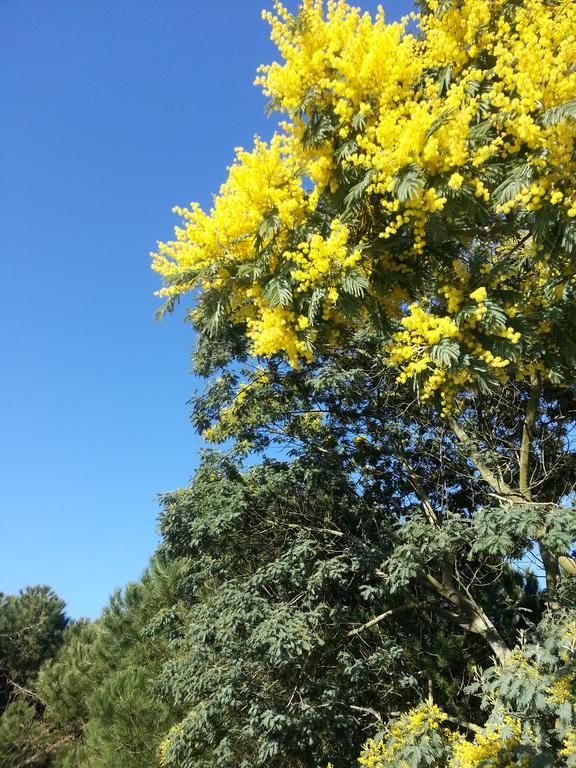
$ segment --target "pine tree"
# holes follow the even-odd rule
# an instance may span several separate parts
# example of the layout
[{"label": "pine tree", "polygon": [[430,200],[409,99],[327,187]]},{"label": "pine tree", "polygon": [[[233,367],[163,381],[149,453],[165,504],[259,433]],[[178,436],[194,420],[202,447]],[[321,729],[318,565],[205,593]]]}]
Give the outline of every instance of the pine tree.
[{"label": "pine tree", "polygon": [[5,708],[11,695],[14,691],[26,694],[25,688],[33,682],[43,662],[53,656],[59,648],[67,621],[64,611],[64,604],[48,586],[36,586],[27,588],[14,596],[0,594],[0,714]]}]

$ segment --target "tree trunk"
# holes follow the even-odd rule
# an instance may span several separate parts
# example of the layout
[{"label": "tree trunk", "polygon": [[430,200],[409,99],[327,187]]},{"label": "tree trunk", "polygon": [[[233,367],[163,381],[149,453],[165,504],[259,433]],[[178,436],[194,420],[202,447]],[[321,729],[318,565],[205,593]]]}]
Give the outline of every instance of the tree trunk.
[{"label": "tree trunk", "polygon": [[458,616],[457,621],[461,627],[482,637],[491,649],[498,660],[501,664],[509,653],[508,646],[489,617],[475,600],[462,592],[456,585],[453,577],[446,568],[441,583],[430,574],[426,575],[426,580],[436,591],[456,608]]}]

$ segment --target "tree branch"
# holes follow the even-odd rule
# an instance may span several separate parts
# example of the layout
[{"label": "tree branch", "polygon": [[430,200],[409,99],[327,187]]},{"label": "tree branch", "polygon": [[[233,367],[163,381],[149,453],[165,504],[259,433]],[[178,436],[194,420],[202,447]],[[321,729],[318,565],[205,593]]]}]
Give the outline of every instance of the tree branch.
[{"label": "tree branch", "polygon": [[439,525],[440,521],[439,517],[435,511],[424,488],[413,467],[404,456],[399,455],[399,460],[408,472],[408,477],[411,485],[419,498],[422,508],[429,522],[433,525]]},{"label": "tree branch", "polygon": [[459,590],[447,568],[443,572],[443,581],[441,582],[431,574],[426,574],[423,579],[440,595],[455,606],[458,612],[457,623],[464,629],[480,636],[491,648],[499,662],[503,662],[509,652],[509,648],[491,620],[478,603],[472,598],[465,595]]},{"label": "tree branch", "polygon": [[351,709],[359,712],[366,715],[370,715],[374,717],[378,722],[382,723],[383,721],[382,717],[377,711],[372,708],[368,707],[364,707],[353,705],[346,705]]},{"label": "tree branch", "polygon": [[484,733],[485,729],[478,725],[470,722],[458,717],[447,715],[444,712],[446,721],[453,724],[468,730],[473,733]]},{"label": "tree branch", "polygon": [[400,606],[390,609],[379,615],[362,625],[348,632],[348,636],[353,636],[357,635],[382,621],[390,616],[395,615],[404,611],[413,609],[422,606],[424,602],[411,602]]},{"label": "tree branch", "polygon": [[469,455],[475,465],[483,480],[503,499],[511,503],[525,502],[526,500],[522,494],[514,490],[502,479],[497,476],[482,460],[480,452],[474,443],[472,439],[452,415],[449,419],[449,421],[451,427],[460,442],[469,446]]}]

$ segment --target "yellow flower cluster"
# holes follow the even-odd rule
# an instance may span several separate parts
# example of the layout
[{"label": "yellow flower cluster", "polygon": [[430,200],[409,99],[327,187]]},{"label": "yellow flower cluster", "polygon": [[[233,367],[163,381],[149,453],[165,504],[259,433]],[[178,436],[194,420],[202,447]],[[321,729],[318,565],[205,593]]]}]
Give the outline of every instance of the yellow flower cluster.
[{"label": "yellow flower cluster", "polygon": [[[358,762],[367,768],[388,768],[388,766],[397,766],[398,753],[404,748],[409,740],[426,738],[427,733],[431,731],[440,731],[440,726],[446,718],[445,714],[434,704],[424,704],[402,715],[390,725],[385,737],[380,741],[369,740]],[[450,734],[447,730],[444,735],[448,739]]]},{"label": "yellow flower cluster", "polygon": [[253,354],[265,357],[269,357],[279,352],[283,352],[293,366],[297,367],[301,359],[312,360],[312,354],[305,342],[300,339],[294,327],[296,319],[293,312],[280,306],[270,307],[264,304],[260,309],[258,317],[247,321],[248,326],[247,335],[253,342],[252,346]]},{"label": "yellow flower cluster", "polygon": [[560,755],[567,758],[571,758],[573,760],[568,764],[573,764],[574,758],[576,755],[576,731],[570,729],[566,734],[563,743],[563,747],[560,751]]},{"label": "yellow flower cluster", "polygon": [[[284,253],[285,257],[291,259],[298,266],[290,272],[297,284],[296,290],[300,292],[305,291],[320,282],[326,285],[337,282],[341,275],[359,263],[361,259],[360,249],[350,250],[348,246],[349,229],[337,219],[332,221],[330,234],[326,239],[317,233],[313,234],[309,241],[300,243],[296,252]],[[334,290],[338,289],[333,285]]]},{"label": "yellow flower cluster", "polygon": [[182,732],[182,723],[179,723],[171,727],[167,735],[160,744],[159,749],[159,763],[162,768],[167,765],[167,754],[172,740],[175,735]]},{"label": "yellow flower cluster", "polygon": [[[448,763],[448,768],[478,768],[482,766],[486,768],[523,768],[529,766],[529,756],[525,755],[517,760],[512,757],[512,749],[518,746],[522,730],[520,721],[507,715],[498,723],[489,723],[483,731],[475,734],[474,739],[470,741],[460,738],[454,742],[452,755]],[[504,737],[503,732],[504,728],[507,735]]]},{"label": "yellow flower cluster", "polygon": [[[439,734],[445,758],[441,762],[448,768],[526,768],[530,761],[527,755],[518,758],[513,756],[513,749],[519,745],[522,732],[521,724],[519,720],[508,715],[502,715],[497,722],[491,722],[484,728],[475,733],[472,740],[466,739],[462,734],[441,726],[448,717],[435,705],[425,704],[402,715],[390,725],[384,738],[378,741],[369,740],[358,760],[359,764],[371,768],[398,768],[409,765],[402,758],[402,751],[408,744],[419,743],[423,748],[433,730]],[[571,748],[572,744],[567,738],[566,749]]]},{"label": "yellow flower cluster", "polygon": [[[533,724],[531,716],[523,720],[517,713],[498,704],[498,695],[487,697],[495,705],[484,728],[471,724],[467,736],[462,729],[455,730],[445,727],[454,721],[435,705],[425,704],[401,715],[389,725],[383,739],[366,743],[358,762],[368,768],[407,768],[408,762],[403,759],[403,749],[418,746],[424,754],[432,733],[436,734],[435,754],[429,753],[421,763],[439,768],[528,768],[542,751],[541,733]],[[576,648],[576,623],[568,617],[557,629],[559,633],[558,664],[551,670],[545,654],[535,654],[533,645],[529,653],[523,644],[511,650],[497,674],[506,674],[506,679],[533,679],[537,691],[538,683],[548,679],[552,681],[548,689],[552,713],[558,713],[560,706],[574,703],[575,687],[574,663]],[[575,764],[576,750],[576,732],[573,724],[563,722],[553,714],[554,725],[549,724],[550,747],[557,759],[554,765],[570,767]]]},{"label": "yellow flower cluster", "polygon": [[[457,190],[468,180],[477,195],[488,202],[491,194],[478,174],[494,155],[509,156],[526,149],[540,153],[553,151],[554,162],[546,161],[541,183],[531,185],[529,201],[560,203],[563,199],[562,187],[574,191],[565,170],[574,141],[574,129],[564,121],[541,127],[537,114],[575,98],[576,76],[571,65],[576,53],[573,29],[574,2],[548,3],[544,0],[528,0],[514,13],[506,0],[469,0],[449,5],[447,10],[417,18],[424,36],[422,41],[405,32],[406,23],[386,24],[381,9],[374,19],[343,2],[329,2],[325,18],[321,0],[306,0],[302,7],[303,24],[299,27],[280,2],[275,4],[276,14],[264,13],[285,63],[262,67],[257,83],[290,114],[297,112],[306,94],[314,93],[315,104],[334,111],[340,121],[339,137],[356,139],[356,150],[348,157],[349,164],[373,169],[372,189],[389,197],[396,173],[413,162],[431,174],[450,173],[449,187]],[[472,138],[480,107],[491,112],[489,140],[479,145]],[[449,67],[452,81],[442,95],[429,72],[442,66]],[[429,190],[423,189],[414,197],[418,206],[429,210]],[[326,160],[325,147],[303,153],[309,161]],[[291,127],[293,134],[301,137],[307,123],[296,119]],[[482,57],[495,57],[494,67],[482,66]],[[353,125],[360,114],[366,125],[360,132]],[[430,11],[439,11],[439,0],[429,3]],[[572,208],[574,197],[571,193],[565,207]],[[330,184],[329,175],[324,174],[323,185]],[[323,162],[324,170],[335,163]]]},{"label": "yellow flower cluster", "polygon": [[[430,349],[446,338],[503,382],[538,369],[545,376],[547,367],[529,351],[538,345],[523,343],[517,328],[527,328],[555,353],[552,339],[556,314],[550,312],[574,286],[574,267],[560,235],[546,253],[526,236],[526,216],[554,215],[560,232],[576,215],[575,163],[576,122],[569,113],[576,96],[576,0],[428,0],[426,13],[410,15],[420,33],[409,32],[409,19],[387,24],[381,8],[373,17],[341,0],[303,0],[297,16],[275,1],[273,12],[264,12],[282,60],[261,68],[256,81],[287,118],[269,144],[257,139],[251,152],[240,148],[209,214],[195,204],[185,211],[173,242],[160,244],[152,265],[165,281],[160,294],[170,299],[198,289],[220,295],[229,321],[244,328],[255,356],[283,355],[294,365],[311,359],[312,348],[330,349],[343,344],[372,317],[402,320],[389,350],[390,362],[399,366],[399,382],[419,376],[423,398],[440,391],[448,409],[455,393],[474,386],[476,374],[469,365],[434,361]],[[278,276],[290,286],[280,302],[265,287]],[[466,253],[483,253],[486,278],[482,284]],[[495,304],[510,318],[510,325],[488,321]],[[515,236],[497,232],[524,215]],[[508,358],[497,354],[504,339],[515,347]],[[362,283],[361,291],[351,288],[353,276]],[[525,174],[511,182],[520,166]],[[473,312],[462,311],[473,301]]]},{"label": "yellow flower cluster", "polygon": [[416,376],[425,371],[429,371],[421,398],[426,399],[444,384],[448,375],[455,375],[449,373],[448,367],[433,363],[429,353],[429,349],[444,339],[458,339],[461,335],[459,329],[451,318],[447,316],[441,317],[430,314],[425,311],[417,304],[412,304],[409,308],[410,314],[404,317],[401,322],[406,330],[397,333],[389,349],[389,361],[391,365],[400,366],[401,372],[397,378],[398,382],[403,383],[411,377]]},{"label": "yellow flower cluster", "polygon": [[[164,277],[167,286],[159,292],[163,296],[179,295],[199,284],[205,289],[215,287],[220,288],[230,282],[233,266],[254,260],[254,241],[266,216],[275,213],[281,226],[289,230],[303,220],[306,212],[306,203],[299,166],[291,148],[292,141],[287,136],[275,135],[269,144],[257,139],[251,152],[237,147],[235,161],[229,170],[229,178],[221,188],[209,216],[195,203],[188,209],[173,209],[183,218],[183,226],[176,229],[176,241],[159,244],[157,253],[153,255],[153,269]],[[200,279],[197,271],[202,271]]]},{"label": "yellow flower cluster", "polygon": [[[467,315],[457,324],[451,315],[440,316],[425,310],[417,303],[411,304],[401,322],[405,330],[397,332],[388,348],[388,363],[401,369],[396,381],[403,383],[412,377],[419,377],[422,383],[420,398],[424,402],[440,389],[443,405],[443,414],[447,415],[452,411],[454,395],[464,387],[471,385],[474,380],[472,372],[459,362],[461,350],[486,364],[497,378],[504,379],[503,369],[510,365],[510,360],[499,356],[484,348],[477,335],[478,322],[486,313],[487,289],[483,285],[468,295],[477,304],[474,314]],[[448,311],[456,314],[465,297],[460,288],[444,287],[439,290],[447,299]],[[452,339],[458,343],[456,356],[444,360],[437,355],[433,357],[433,348],[442,342]],[[520,334],[511,327],[496,329],[495,335],[507,339],[515,345],[520,341]]]}]

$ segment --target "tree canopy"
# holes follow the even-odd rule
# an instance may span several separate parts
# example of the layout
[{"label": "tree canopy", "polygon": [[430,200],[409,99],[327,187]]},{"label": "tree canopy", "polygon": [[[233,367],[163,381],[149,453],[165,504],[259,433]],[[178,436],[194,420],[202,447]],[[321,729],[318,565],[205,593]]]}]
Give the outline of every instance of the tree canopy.
[{"label": "tree canopy", "polygon": [[253,354],[268,357],[281,353],[295,366],[336,348],[347,348],[360,332],[378,334],[382,363],[395,366],[398,382],[415,379],[423,400],[439,392],[446,412],[454,410],[453,396],[539,375],[555,384],[571,380],[574,358],[574,305],[573,260],[576,243],[576,202],[572,176],[576,109],[576,44],[571,30],[576,9],[572,2],[489,0],[424,3],[422,14],[388,25],[381,10],[374,19],[344,2],[329,2],[325,16],[320,0],[305,0],[296,16],[276,2],[275,14],[265,13],[283,61],[262,68],[256,81],[286,118],[269,143],[256,139],[253,151],[240,150],[209,214],[196,206],[178,210],[184,220],[173,242],[160,245],[153,267],[165,278],[162,293],[171,300],[200,287],[192,317],[210,333],[226,322],[241,327]]}]

